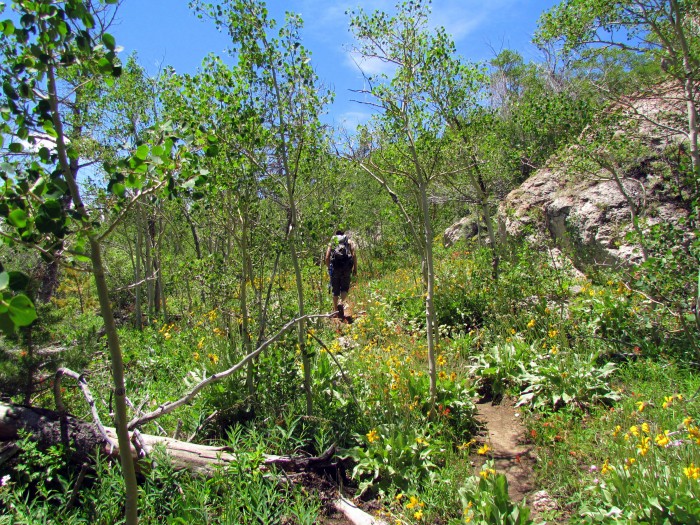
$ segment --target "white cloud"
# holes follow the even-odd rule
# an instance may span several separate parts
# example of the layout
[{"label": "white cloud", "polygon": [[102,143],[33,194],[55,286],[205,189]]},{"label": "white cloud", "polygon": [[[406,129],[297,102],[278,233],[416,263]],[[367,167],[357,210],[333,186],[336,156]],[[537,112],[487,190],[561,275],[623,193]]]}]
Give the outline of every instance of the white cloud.
[{"label": "white cloud", "polygon": [[431,27],[444,27],[448,34],[457,42],[475,32],[486,22],[491,18],[505,11],[514,4],[516,0],[490,0],[486,2],[479,0],[437,0],[432,4]]},{"label": "white cloud", "polygon": [[349,130],[355,130],[358,125],[364,124],[371,118],[372,114],[368,112],[356,111],[349,111],[340,114],[337,119],[340,124],[345,128]]},{"label": "white cloud", "polygon": [[390,76],[396,66],[389,62],[383,61],[377,58],[369,58],[361,56],[359,53],[352,51],[348,51],[346,54],[346,64],[352,69],[356,71],[359,69],[365,76],[373,76],[385,74]]}]

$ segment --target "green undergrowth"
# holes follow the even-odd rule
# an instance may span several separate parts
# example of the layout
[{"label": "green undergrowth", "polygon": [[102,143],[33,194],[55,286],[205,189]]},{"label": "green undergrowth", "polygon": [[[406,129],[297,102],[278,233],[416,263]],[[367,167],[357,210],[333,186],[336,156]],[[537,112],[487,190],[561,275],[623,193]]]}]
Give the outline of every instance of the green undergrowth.
[{"label": "green undergrowth", "polygon": [[[350,293],[355,321],[347,325],[324,320],[310,323],[304,349],[311,357],[314,415],[305,415],[301,348],[294,331],[283,336],[248,367],[210,386],[183,407],[144,426],[142,432],[189,438],[197,442],[227,444],[243,458],[240,464],[206,478],[173,471],[162,455],[140,480],[144,523],[315,523],[323,511],[313,490],[279,482],[283,476],[260,469],[261,454],[319,455],[334,443],[345,463],[345,473],[332,474],[391,523],[499,523],[527,524],[533,519],[601,523],[617,519],[632,523],[691,523],[700,472],[697,389],[692,333],[684,332],[679,319],[631,288],[624,274],[598,274],[588,280],[564,272],[547,251],[512,245],[502,256],[498,282],[492,279],[491,251],[466,244],[436,251],[436,298],[439,338],[437,350],[438,398],[431,413],[421,282],[418,264],[383,272],[381,261],[360,277]],[[234,366],[245,355],[233,298],[232,304],[184,312],[171,322],[151,322],[139,332],[125,324],[120,328],[132,415],[145,413],[182,396],[203,379]],[[60,451],[40,451],[25,440],[16,467],[3,466],[2,500],[18,516],[41,516],[38,522],[52,523],[58,508],[67,522],[118,523],[121,484],[115,466],[99,460],[83,482],[78,500],[71,498],[79,472],[68,470]],[[508,500],[506,478],[495,470],[475,419],[477,400],[516,401],[537,451],[536,486],[547,490],[559,506],[535,517],[523,503]],[[76,343],[67,364],[85,373],[102,419],[109,422],[111,381],[107,354],[93,317],[86,313],[53,325],[54,337]],[[65,378],[62,393],[71,413],[88,420],[91,416],[78,388]],[[49,389],[35,395],[35,403],[52,406]],[[279,293],[293,297],[293,284],[282,279]],[[289,319],[281,309],[269,322],[278,327]],[[485,465],[475,472],[472,461],[479,452],[487,457]],[[7,357],[14,374],[21,376],[22,363]],[[663,346],[653,342],[666,332]],[[309,305],[319,300],[313,289]]]}]

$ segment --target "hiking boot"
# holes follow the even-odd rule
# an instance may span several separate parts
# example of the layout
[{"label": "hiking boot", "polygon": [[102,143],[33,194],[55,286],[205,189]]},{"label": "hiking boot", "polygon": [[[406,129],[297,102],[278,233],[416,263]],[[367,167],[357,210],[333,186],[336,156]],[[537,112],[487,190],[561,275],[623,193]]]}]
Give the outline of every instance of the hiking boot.
[{"label": "hiking boot", "polygon": [[340,304],[338,304],[337,308],[338,316],[340,319],[344,319],[344,305]]}]

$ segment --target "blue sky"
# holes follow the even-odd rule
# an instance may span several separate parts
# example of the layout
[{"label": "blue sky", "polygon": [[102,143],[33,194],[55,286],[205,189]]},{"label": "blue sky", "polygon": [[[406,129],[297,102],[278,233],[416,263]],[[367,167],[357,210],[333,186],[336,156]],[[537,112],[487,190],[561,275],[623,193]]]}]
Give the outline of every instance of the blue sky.
[{"label": "blue sky", "polygon": [[[187,0],[124,0],[119,10],[117,24],[110,30],[123,50],[124,57],[134,51],[138,52],[139,62],[153,75],[160,67],[168,65],[181,73],[195,73],[199,67],[203,57],[209,53],[224,54],[229,42],[228,36],[218,32],[210,21],[197,19],[187,5]],[[335,100],[324,120],[330,123],[350,128],[368,118],[370,111],[369,107],[352,101],[358,97],[350,90],[363,88],[362,76],[350,53],[352,42],[346,10],[360,6],[367,11],[378,9],[390,11],[396,5],[396,0],[269,0],[267,4],[272,17],[282,23],[285,11],[299,12],[304,20],[303,45],[311,51],[314,67],[321,81],[335,91]],[[433,0],[431,22],[435,26],[444,26],[454,39],[461,56],[472,61],[487,60],[503,48],[516,49],[528,60],[539,60],[539,54],[530,41],[541,13],[560,2],[553,0]],[[372,69],[376,64],[364,64],[363,68]]]}]

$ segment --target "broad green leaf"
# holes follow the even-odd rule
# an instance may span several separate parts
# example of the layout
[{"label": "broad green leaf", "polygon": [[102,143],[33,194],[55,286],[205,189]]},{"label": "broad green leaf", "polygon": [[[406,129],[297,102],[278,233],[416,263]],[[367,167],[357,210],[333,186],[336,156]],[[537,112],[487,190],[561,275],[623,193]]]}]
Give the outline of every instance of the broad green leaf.
[{"label": "broad green leaf", "polygon": [[120,183],[117,183],[112,186],[112,193],[120,197],[124,197],[126,190],[126,188],[124,184]]},{"label": "broad green leaf", "polygon": [[109,50],[114,51],[116,44],[115,39],[112,35],[108,33],[104,33],[102,36],[102,41],[103,43]]},{"label": "broad green leaf", "polygon": [[14,33],[15,29],[15,27],[12,21],[8,19],[3,22],[2,23],[2,31],[5,35],[6,36],[10,36]]},{"label": "broad green leaf", "polygon": [[144,144],[143,144],[139,146],[134,154],[135,157],[143,161],[147,159],[149,151],[149,149],[148,145]]},{"label": "broad green leaf", "polygon": [[9,288],[15,292],[19,292],[23,290],[26,290],[29,284],[30,280],[28,276],[25,273],[17,271],[8,271],[9,279]]},{"label": "broad green leaf", "polygon": [[20,294],[12,298],[9,305],[9,311],[8,311],[10,318],[15,325],[16,326],[27,326],[33,322],[37,317],[35,309],[33,304],[29,298],[22,294]]},{"label": "broad green leaf", "polygon": [[7,272],[3,272],[1,273],[0,274],[0,291],[6,289],[9,285],[9,275]]},{"label": "broad green leaf", "polygon": [[27,214],[24,210],[20,209],[15,209],[9,214],[8,219],[9,222],[16,227],[21,228],[26,227],[27,223]]}]

